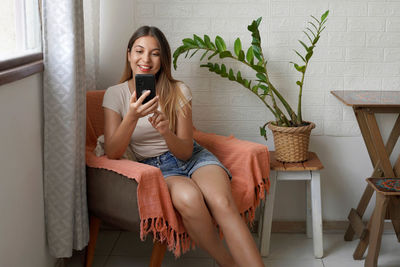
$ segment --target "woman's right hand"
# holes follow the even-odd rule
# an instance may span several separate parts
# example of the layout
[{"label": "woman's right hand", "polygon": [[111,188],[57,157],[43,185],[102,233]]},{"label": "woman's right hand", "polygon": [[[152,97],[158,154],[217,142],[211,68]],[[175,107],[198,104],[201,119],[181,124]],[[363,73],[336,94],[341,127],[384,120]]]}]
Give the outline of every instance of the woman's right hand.
[{"label": "woman's right hand", "polygon": [[145,98],[150,94],[150,90],[148,90],[144,93],[143,93],[139,99],[136,98],[136,90],[134,90],[130,100],[129,110],[128,111],[127,116],[133,120],[138,120],[138,119],[156,111],[158,107],[158,96],[155,97],[146,103],[142,104]]}]

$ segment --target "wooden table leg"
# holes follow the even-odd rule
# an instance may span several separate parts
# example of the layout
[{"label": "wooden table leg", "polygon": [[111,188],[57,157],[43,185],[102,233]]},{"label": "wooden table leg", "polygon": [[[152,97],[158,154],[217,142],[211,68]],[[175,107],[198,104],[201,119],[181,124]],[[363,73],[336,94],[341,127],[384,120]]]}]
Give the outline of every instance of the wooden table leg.
[{"label": "wooden table leg", "polygon": [[386,177],[395,177],[390,161],[389,157],[388,152],[385,147],[377,122],[374,113],[368,113],[366,114],[367,124],[370,131],[372,140],[378,157],[380,161],[380,164]]},{"label": "wooden table leg", "polygon": [[374,216],[370,220],[372,221],[370,230],[369,243],[369,247],[367,256],[365,262],[365,267],[376,267],[378,259],[384,225],[384,221],[386,213],[386,209],[389,201],[389,196],[385,196],[384,194],[378,193],[376,195],[376,204],[374,212]]}]

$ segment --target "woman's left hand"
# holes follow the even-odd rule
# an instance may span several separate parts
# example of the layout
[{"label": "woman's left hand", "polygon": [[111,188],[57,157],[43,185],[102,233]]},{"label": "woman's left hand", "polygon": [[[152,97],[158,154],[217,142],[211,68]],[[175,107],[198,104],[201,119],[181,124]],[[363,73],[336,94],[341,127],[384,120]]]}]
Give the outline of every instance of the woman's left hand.
[{"label": "woman's left hand", "polygon": [[152,114],[154,115],[148,118],[149,121],[152,125],[160,134],[164,136],[166,134],[170,131],[169,126],[169,121],[165,115],[161,112],[157,110]]}]

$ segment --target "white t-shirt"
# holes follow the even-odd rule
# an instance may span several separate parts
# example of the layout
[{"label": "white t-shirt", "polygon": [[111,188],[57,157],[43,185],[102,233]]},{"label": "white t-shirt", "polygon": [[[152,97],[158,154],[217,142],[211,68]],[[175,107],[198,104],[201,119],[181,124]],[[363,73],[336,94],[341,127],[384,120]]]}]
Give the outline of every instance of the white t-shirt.
[{"label": "white t-shirt", "polygon": [[[129,145],[138,160],[158,156],[168,151],[167,144],[162,136],[150,123],[147,119],[153,115],[151,114],[139,119],[132,135],[131,140]],[[125,117],[129,109],[131,95],[127,80],[126,82],[110,87],[106,90],[103,100],[103,107],[110,109],[121,115],[121,119]],[[191,90],[183,83],[179,83],[179,87],[187,101],[182,106],[188,102],[192,99]]]}]

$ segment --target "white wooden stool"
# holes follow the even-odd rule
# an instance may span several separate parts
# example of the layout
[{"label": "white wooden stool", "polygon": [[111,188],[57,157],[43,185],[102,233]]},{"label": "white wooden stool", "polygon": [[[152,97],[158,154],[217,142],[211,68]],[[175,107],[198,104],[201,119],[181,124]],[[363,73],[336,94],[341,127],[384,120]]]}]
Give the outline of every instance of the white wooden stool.
[{"label": "white wooden stool", "polygon": [[310,152],[309,158],[307,161],[299,163],[283,163],[276,160],[275,155],[275,151],[270,151],[270,167],[271,171],[270,180],[271,183],[270,188],[269,195],[267,195],[266,202],[261,211],[259,227],[260,247],[261,255],[266,258],[269,254],[272,220],[276,185],[276,181],[306,180],[307,185],[306,200],[307,204],[306,219],[306,233],[309,238],[313,237],[314,251],[315,258],[323,258],[323,252],[322,223],[321,204],[320,181],[320,170],[324,168],[318,157],[314,152]]}]

